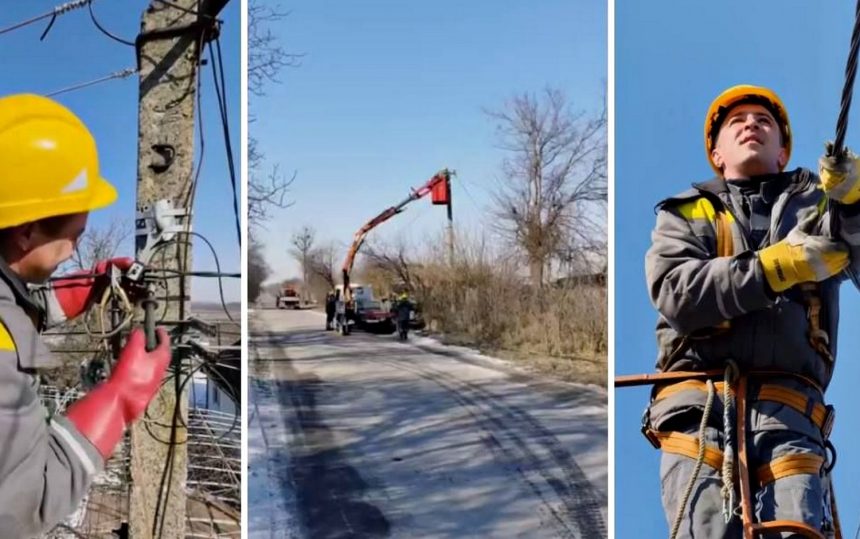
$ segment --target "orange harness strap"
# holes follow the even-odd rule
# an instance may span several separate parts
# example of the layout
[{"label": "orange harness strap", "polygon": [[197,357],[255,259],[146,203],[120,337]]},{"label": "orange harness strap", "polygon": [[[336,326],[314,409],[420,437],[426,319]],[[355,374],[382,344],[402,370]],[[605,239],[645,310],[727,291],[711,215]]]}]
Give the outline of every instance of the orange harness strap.
[{"label": "orange harness strap", "polygon": [[[747,444],[747,431],[749,388],[749,375],[742,375],[737,379],[734,389],[737,417],[737,470],[740,480],[740,501],[744,539],[756,539],[764,534],[776,532],[792,532],[808,539],[826,539],[823,533],[800,521],[778,520],[756,523],[753,511],[752,480],[759,487],[789,476],[802,474],[819,475],[825,462],[825,458],[815,455],[793,454],[780,457],[757,468],[754,479],[750,474]],[[694,459],[698,457],[699,441],[698,436],[677,432],[660,432],[644,426],[643,431],[654,446],[666,452]],[[758,398],[776,401],[791,407],[806,414],[810,403],[806,396],[797,391],[771,384],[764,384],[759,391]],[[685,380],[656,390],[655,401],[683,390],[704,388],[705,384],[699,380]],[[815,403],[809,416],[822,430],[832,423],[832,415],[821,403]],[[723,452],[712,446],[706,446],[703,462],[714,469],[721,470],[724,458]],[[836,508],[835,496],[831,487],[831,511],[833,518],[836,539],[842,539],[841,529]],[[716,382],[721,391],[724,387],[724,382]]]},{"label": "orange harness strap", "polygon": [[[808,417],[822,432],[825,438],[829,438],[830,430],[832,429],[833,409],[819,402],[814,402],[798,391],[775,384],[762,384],[755,399],[776,402],[787,406]],[[664,399],[681,392],[691,390],[706,392],[707,388],[706,384],[700,380],[687,380],[677,383],[655,388],[654,402]],[[714,382],[716,392],[722,393],[724,389],[724,382]]]}]

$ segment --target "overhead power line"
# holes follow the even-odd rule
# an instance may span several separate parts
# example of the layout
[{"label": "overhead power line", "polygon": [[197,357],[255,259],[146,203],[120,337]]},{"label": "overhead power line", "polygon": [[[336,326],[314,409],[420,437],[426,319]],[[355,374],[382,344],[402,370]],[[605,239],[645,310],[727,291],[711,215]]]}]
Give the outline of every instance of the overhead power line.
[{"label": "overhead power line", "polygon": [[85,82],[79,83],[45,94],[46,97],[52,97],[64,93],[80,89],[111,80],[127,78],[139,72],[136,68],[127,68],[96,79]]},{"label": "overhead power line", "polygon": [[74,0],[54,7],[51,11],[35,17],[19,22],[7,27],[0,29],[0,35],[25,27],[45,19],[52,18],[42,35],[43,39],[51,27],[56,17],[64,14],[75,9],[81,8],[91,3],[93,0]]}]

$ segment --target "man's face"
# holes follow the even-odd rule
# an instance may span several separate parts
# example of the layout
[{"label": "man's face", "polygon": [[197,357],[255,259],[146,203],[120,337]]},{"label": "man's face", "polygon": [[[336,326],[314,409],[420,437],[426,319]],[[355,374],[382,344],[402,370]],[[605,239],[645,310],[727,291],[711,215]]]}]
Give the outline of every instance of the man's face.
[{"label": "man's face", "polygon": [[752,176],[779,172],[787,162],[787,153],[783,145],[779,126],[775,118],[765,107],[755,104],[741,104],[730,110],[720,127],[715,146],[712,152],[712,158],[717,167],[722,169],[724,177],[728,179],[743,179]]},{"label": "man's face", "polygon": [[38,222],[27,225],[28,229],[24,231],[18,240],[24,253],[18,261],[16,270],[18,274],[25,282],[40,283],[46,280],[56,271],[57,267],[72,256],[78,241],[86,228],[88,213],[79,213],[64,217],[56,226],[47,227]]}]

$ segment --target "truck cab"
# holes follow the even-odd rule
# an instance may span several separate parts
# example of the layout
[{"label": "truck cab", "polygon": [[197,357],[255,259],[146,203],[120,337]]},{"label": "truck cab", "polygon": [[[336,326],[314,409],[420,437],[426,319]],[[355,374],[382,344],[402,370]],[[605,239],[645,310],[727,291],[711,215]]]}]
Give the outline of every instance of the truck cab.
[{"label": "truck cab", "polygon": [[281,309],[289,308],[296,309],[301,309],[301,299],[298,291],[294,286],[286,285],[281,288],[277,297],[276,298],[276,308]]}]

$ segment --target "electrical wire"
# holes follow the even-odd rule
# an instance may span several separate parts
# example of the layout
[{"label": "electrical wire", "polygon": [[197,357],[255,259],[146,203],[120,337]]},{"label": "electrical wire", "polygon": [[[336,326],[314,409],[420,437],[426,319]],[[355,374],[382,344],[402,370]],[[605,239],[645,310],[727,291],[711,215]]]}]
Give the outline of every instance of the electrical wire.
[{"label": "electrical wire", "polygon": [[[194,172],[187,192],[185,198],[185,207],[189,209],[193,207],[202,167],[205,150],[204,119],[201,94],[202,95],[201,76],[196,77],[196,89],[198,136],[200,144],[200,151],[197,166]],[[198,71],[202,68],[202,55],[198,55],[197,67]],[[202,51],[203,41],[203,36],[201,35],[198,41],[198,51]]]},{"label": "electrical wire", "polygon": [[242,274],[240,273],[232,273],[212,271],[194,271],[182,272],[168,268],[163,268],[158,270],[151,270],[147,273],[151,274],[155,271],[158,271],[171,274],[172,277],[165,276],[160,278],[164,279],[185,277],[216,278],[222,277],[233,278],[241,278]]},{"label": "electrical wire", "polygon": [[125,45],[133,47],[136,47],[135,43],[114,34],[109,31],[100,24],[93,10],[92,5],[92,0],[87,0],[86,2],[88,6],[90,16],[92,21],[97,28],[99,30],[105,35],[113,40]]},{"label": "electrical wire", "polygon": [[93,0],[74,0],[76,1],[67,2],[54,7],[51,11],[14,24],[10,26],[0,29],[0,35],[28,26],[32,24],[50,17],[51,19],[48,26],[43,33],[40,39],[44,38],[57,16],[64,14],[75,9],[81,8],[86,5],[90,5]]},{"label": "electrical wire", "polygon": [[136,68],[127,68],[96,79],[76,84],[49,93],[43,94],[47,97],[51,97],[95,85],[104,82],[116,79],[124,79],[139,72]]},{"label": "electrical wire", "polygon": [[216,251],[210,241],[200,233],[191,231],[183,231],[182,234],[185,234],[198,237],[205,242],[210,249],[212,253],[218,275],[218,279],[219,295],[223,310],[229,321],[236,323],[236,322],[230,314],[224,297],[223,286],[223,281],[221,275],[220,262]]},{"label": "electrical wire", "polygon": [[458,176],[455,176],[458,182],[472,203],[476,210],[481,211],[481,209],[474,197],[472,196],[471,192],[467,189],[465,181]]},{"label": "electrical wire", "polygon": [[217,55],[213,53],[213,48],[212,41],[208,42],[210,60],[212,61],[213,80],[217,98],[224,137],[226,154],[232,187],[233,203],[238,244],[241,246],[241,232],[236,172],[231,144],[226,98],[226,85],[224,77],[224,71],[220,43],[220,37],[215,38]]},{"label": "electrical wire", "polygon": [[[176,398],[174,404],[173,416],[171,422],[171,432],[168,450],[168,454],[162,474],[154,517],[152,531],[153,537],[158,527],[158,537],[162,537],[165,519],[162,511],[166,509],[166,504],[170,497],[170,491],[172,482],[170,479],[173,474],[175,462],[175,447],[188,442],[177,442],[176,437],[180,422],[183,427],[187,428],[181,416],[181,395],[189,381],[193,379],[194,374],[206,365],[205,360],[192,369],[181,382],[178,375],[173,376]],[[219,442],[234,431],[239,421],[239,412],[237,408],[230,428],[214,441]],[[222,380],[227,381],[220,373],[213,371],[216,375],[221,376]],[[157,439],[150,430],[150,435],[155,439]],[[161,518],[159,526],[159,517],[161,513]]]}]

